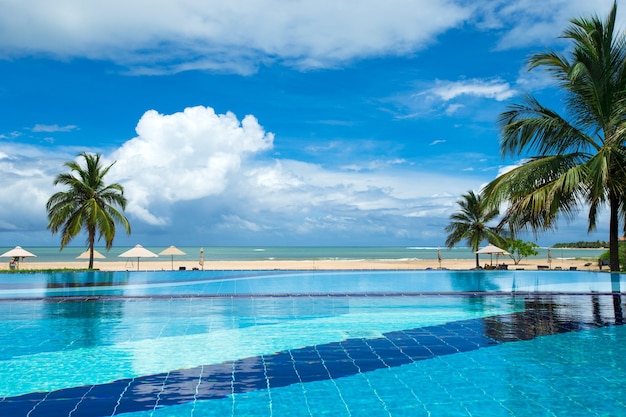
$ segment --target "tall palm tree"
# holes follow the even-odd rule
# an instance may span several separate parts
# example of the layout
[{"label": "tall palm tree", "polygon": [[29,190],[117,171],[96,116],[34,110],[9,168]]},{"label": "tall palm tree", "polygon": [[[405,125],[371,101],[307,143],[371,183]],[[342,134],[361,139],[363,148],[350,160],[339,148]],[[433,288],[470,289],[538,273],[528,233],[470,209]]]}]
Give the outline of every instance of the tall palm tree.
[{"label": "tall palm tree", "polygon": [[[499,211],[491,206],[487,205],[485,201],[480,194],[471,191],[462,195],[462,199],[457,201],[461,210],[449,216],[452,222],[444,229],[449,233],[445,243],[447,247],[451,248],[462,240],[466,240],[468,244],[474,252],[478,251],[480,244],[485,240],[495,244],[502,244],[503,239],[500,235],[500,229],[496,227],[488,226],[488,223],[495,219],[498,215]],[[476,267],[479,268],[479,257],[476,253]]]},{"label": "tall palm tree", "polygon": [[129,222],[117,207],[124,211],[127,201],[123,194],[123,187],[116,183],[108,185],[104,184],[104,177],[113,165],[102,167],[100,154],[92,155],[84,152],[79,155],[86,162],[84,167],[73,161],[65,163],[66,167],[70,168],[70,172],[60,174],[55,178],[54,185],[60,184],[68,187],[67,191],[58,192],[51,196],[46,205],[49,221],[48,227],[54,235],[61,229],[61,250],[65,247],[68,243],[84,229],[87,234],[87,242],[89,250],[89,269],[93,269],[94,244],[96,239],[96,234],[104,238],[107,250],[111,248],[116,232],[116,223],[120,224],[129,236],[131,230]]},{"label": "tall palm tree", "polygon": [[595,230],[599,210],[607,205],[610,211],[610,267],[612,271],[619,271],[618,236],[620,210],[623,214],[626,191],[626,151],[624,147],[626,127],[626,39],[623,33],[616,33],[615,26],[617,7],[615,2],[605,22],[597,17],[574,19],[561,37],[572,41],[572,51],[566,56],[553,51],[532,55],[529,59],[529,69],[541,67],[556,80],[563,93],[566,112],[564,116],[543,106],[532,96],[525,97],[521,103],[512,105],[499,118],[502,131],[501,150],[503,156],[520,156],[533,155],[519,166],[491,182],[482,192],[495,205],[506,201],[509,205],[503,220],[537,231],[554,228],[559,215],[570,219],[581,205],[589,206],[588,231]]}]

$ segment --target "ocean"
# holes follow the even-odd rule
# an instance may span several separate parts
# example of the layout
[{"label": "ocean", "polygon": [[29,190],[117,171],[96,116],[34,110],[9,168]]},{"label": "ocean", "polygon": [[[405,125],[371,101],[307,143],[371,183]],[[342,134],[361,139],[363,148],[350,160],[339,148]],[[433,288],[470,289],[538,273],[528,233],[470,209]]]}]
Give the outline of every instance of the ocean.
[{"label": "ocean", "polygon": [[[437,260],[439,247],[404,246],[392,247],[315,247],[260,246],[256,247],[204,247],[204,261],[248,261],[271,260],[349,260]],[[23,247],[37,256],[34,258],[28,258],[26,262],[67,262],[76,261],[76,257],[87,249],[83,247],[67,247],[60,251],[58,247]],[[606,251],[603,249],[556,249],[552,248],[551,253],[553,260],[578,258],[593,260]],[[440,248],[442,259],[475,259],[475,254],[469,247],[457,247],[450,249]],[[201,247],[179,246],[185,254],[173,257],[177,261],[190,261],[199,259]],[[98,261],[123,261],[118,255],[131,248],[129,247],[113,247],[108,253],[103,247],[96,247],[106,258]],[[548,248],[538,248],[539,254],[528,259],[547,259],[548,253]],[[167,248],[165,246],[144,246],[157,254]],[[142,258],[142,262],[153,260],[171,259],[171,255],[162,255],[157,258]],[[0,254],[12,249],[11,247],[0,247]],[[481,255],[481,260],[488,260],[490,255]],[[501,260],[511,259],[507,256],[500,256]]]}]

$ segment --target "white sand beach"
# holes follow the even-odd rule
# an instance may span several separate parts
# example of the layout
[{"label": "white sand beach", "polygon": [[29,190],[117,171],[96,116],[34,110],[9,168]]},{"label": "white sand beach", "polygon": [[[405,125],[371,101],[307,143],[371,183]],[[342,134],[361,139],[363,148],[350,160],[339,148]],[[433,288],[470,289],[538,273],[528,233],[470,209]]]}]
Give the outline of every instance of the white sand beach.
[{"label": "white sand beach", "polygon": [[[205,261],[204,266],[200,266],[198,261],[173,261],[174,270],[184,267],[187,271],[195,268],[207,270],[407,270],[436,269],[440,267],[438,260],[353,260],[315,260],[293,261],[266,260],[256,261]],[[510,259],[503,262],[508,265],[509,270],[521,269],[528,270],[537,270],[540,266],[544,268],[568,270],[573,266],[578,270],[588,270],[595,271],[599,270],[598,263],[579,259],[557,259],[549,265],[546,259],[524,259],[516,266]],[[22,270],[69,269],[85,269],[88,264],[86,260],[67,262],[39,262],[28,259],[19,265]],[[136,261],[104,261],[94,260],[94,268],[103,271],[137,271]],[[139,271],[151,271],[172,270],[172,264],[170,260],[141,259],[139,265]],[[447,259],[441,261],[441,268],[452,270],[468,270],[475,267],[475,259],[465,259],[453,260]],[[0,264],[0,271],[9,269],[8,262]],[[481,267],[490,263],[481,259]],[[602,270],[609,270],[606,266]]]}]

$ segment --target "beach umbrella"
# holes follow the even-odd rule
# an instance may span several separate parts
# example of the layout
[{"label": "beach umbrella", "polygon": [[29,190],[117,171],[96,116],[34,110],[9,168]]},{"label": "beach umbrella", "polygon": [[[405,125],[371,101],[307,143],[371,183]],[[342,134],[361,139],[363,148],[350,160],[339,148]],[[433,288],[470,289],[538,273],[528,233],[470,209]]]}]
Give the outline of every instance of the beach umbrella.
[{"label": "beach umbrella", "polygon": [[502,255],[509,255],[509,252],[496,246],[492,244],[490,244],[485,247],[477,251],[476,254],[490,254],[491,256],[491,264],[493,264],[493,254],[496,254],[497,256]]},{"label": "beach umbrella", "polygon": [[22,260],[27,257],[36,257],[36,255],[24,249],[20,246],[16,246],[16,247],[0,255],[0,257],[11,257],[16,259],[17,261],[17,267],[19,270],[19,266],[20,258],[22,259]]},{"label": "beach umbrella", "polygon": [[139,258],[144,257],[158,257],[158,255],[150,250],[146,249],[141,245],[137,244],[136,246],[124,252],[117,256],[121,257],[132,258],[137,258],[137,270],[139,270]]},{"label": "beach umbrella", "polygon": [[159,255],[171,255],[171,262],[172,270],[174,270],[173,261],[174,254],[175,255],[183,255],[187,254],[174,246],[172,245],[167,248],[159,253]]},{"label": "beach umbrella", "polygon": [[[78,259],[89,259],[90,255],[89,250],[86,250],[76,257]],[[93,254],[94,259],[103,259],[106,257],[105,256],[101,254],[101,253],[94,249]]]},{"label": "beach umbrella", "polygon": [[202,247],[200,250],[200,254],[199,263],[203,271],[204,263],[204,250]]},{"label": "beach umbrella", "polygon": [[437,250],[437,256],[439,264],[439,268],[441,269],[441,264],[442,260],[441,251],[439,247]]},{"label": "beach umbrella", "polygon": [[547,250],[547,254],[548,264],[551,269],[552,258],[551,249],[552,248],[548,248]]}]

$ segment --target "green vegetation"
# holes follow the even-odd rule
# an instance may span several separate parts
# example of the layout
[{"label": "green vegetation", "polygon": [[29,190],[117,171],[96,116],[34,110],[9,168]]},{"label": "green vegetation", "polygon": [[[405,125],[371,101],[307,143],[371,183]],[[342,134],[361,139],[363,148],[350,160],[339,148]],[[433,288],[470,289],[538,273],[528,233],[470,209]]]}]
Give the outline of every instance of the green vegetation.
[{"label": "green vegetation", "polygon": [[537,248],[539,247],[536,243],[523,241],[519,239],[508,239],[506,249],[510,254],[510,256],[513,260],[515,265],[518,265],[522,259],[530,256],[534,256],[538,254]]},{"label": "green vegetation", "polygon": [[[461,200],[456,201],[460,207],[460,211],[451,215],[450,218],[452,221],[444,230],[449,233],[445,243],[449,249],[464,239],[473,251],[477,251],[482,241],[487,240],[492,243],[501,245],[505,241],[500,237],[498,229],[487,225],[487,223],[493,220],[499,215],[499,211],[487,205],[480,194],[475,194],[472,190],[463,195]],[[476,253],[476,267],[479,268],[479,257]]]},{"label": "green vegetation", "polygon": [[113,165],[102,167],[100,154],[92,155],[85,153],[78,155],[84,159],[85,167],[80,166],[77,162],[71,161],[64,164],[71,169],[69,173],[59,174],[53,184],[67,186],[68,190],[55,193],[49,199],[46,205],[49,221],[48,227],[54,235],[61,229],[61,250],[84,229],[87,233],[87,242],[90,255],[88,268],[93,270],[93,251],[97,233],[99,239],[104,237],[107,251],[111,247],[116,233],[116,223],[120,223],[129,235],[131,230],[128,220],[116,207],[124,210],[127,201],[123,194],[123,187],[116,183],[108,185],[104,184],[104,177]]},{"label": "green vegetation", "polygon": [[557,243],[552,246],[554,248],[571,248],[592,249],[605,248],[609,246],[609,243],[605,241],[598,241],[592,242],[586,241],[582,241],[567,243]]},{"label": "green vegetation", "polygon": [[535,231],[555,229],[558,217],[572,218],[580,207],[588,207],[588,232],[596,228],[597,215],[603,207],[609,207],[609,230],[610,270],[619,271],[618,242],[619,220],[626,208],[626,41],[624,34],[615,30],[617,7],[616,1],[605,22],[596,17],[573,19],[561,37],[571,42],[568,54],[550,51],[533,55],[529,58],[529,69],[541,68],[557,82],[563,93],[564,115],[542,106],[537,99],[529,95],[519,104],[513,104],[499,118],[502,133],[501,150],[503,156],[524,159],[523,163],[492,181],[483,191],[486,199],[497,208],[504,203],[508,207],[501,224],[513,225],[515,229],[529,228]]},{"label": "green vegetation", "polygon": [[[620,242],[619,245],[619,254],[620,264],[622,267],[621,271],[626,271],[626,242]],[[609,261],[610,259],[610,251],[607,251],[600,255],[599,259],[600,263],[602,261]]]}]

